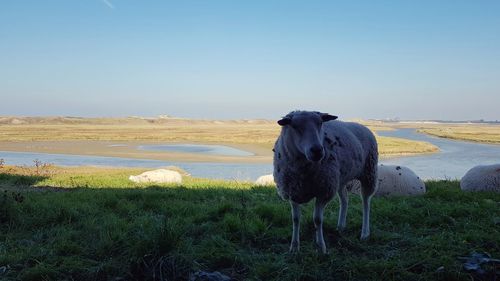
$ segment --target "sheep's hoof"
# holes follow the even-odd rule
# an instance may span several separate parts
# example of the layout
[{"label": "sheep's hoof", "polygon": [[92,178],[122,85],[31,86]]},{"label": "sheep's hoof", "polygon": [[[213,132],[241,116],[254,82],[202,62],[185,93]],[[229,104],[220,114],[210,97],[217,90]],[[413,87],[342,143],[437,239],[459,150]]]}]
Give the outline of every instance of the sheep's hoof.
[{"label": "sheep's hoof", "polygon": [[292,242],[290,246],[289,252],[292,253],[298,253],[299,251],[299,243],[296,243]]},{"label": "sheep's hoof", "polygon": [[323,254],[327,254],[326,244],[325,243],[323,239],[320,240],[316,238],[315,240],[314,238],[314,243],[316,247],[317,251]]}]

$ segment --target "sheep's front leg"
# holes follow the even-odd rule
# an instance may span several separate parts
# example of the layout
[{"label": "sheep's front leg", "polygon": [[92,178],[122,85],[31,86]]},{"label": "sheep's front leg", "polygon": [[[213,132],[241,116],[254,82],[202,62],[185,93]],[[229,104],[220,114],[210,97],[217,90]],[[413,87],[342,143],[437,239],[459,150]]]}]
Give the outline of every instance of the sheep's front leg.
[{"label": "sheep's front leg", "polygon": [[346,227],[346,221],[348,205],[348,196],[346,187],[344,186],[343,188],[342,186],[338,192],[340,205],[340,207],[338,219],[337,229],[340,231],[344,230]]},{"label": "sheep's front leg", "polygon": [[314,212],[313,217],[313,219],[316,231],[316,244],[318,248],[318,249],[321,253],[325,254],[327,253],[323,235],[323,214],[326,203],[322,200],[316,199]]},{"label": "sheep's front leg", "polygon": [[300,204],[290,201],[290,202],[292,209],[292,218],[293,224],[292,239],[290,247],[290,252],[292,253],[297,252],[299,251],[300,243],[299,239],[300,219]]}]

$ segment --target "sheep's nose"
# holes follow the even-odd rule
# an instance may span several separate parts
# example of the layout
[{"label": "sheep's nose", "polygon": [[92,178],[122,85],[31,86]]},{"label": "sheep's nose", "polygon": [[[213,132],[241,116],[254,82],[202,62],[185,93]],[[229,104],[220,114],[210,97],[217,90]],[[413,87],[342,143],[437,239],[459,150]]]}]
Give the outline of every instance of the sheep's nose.
[{"label": "sheep's nose", "polygon": [[315,161],[319,161],[323,158],[324,154],[324,151],[322,146],[314,146],[310,148],[310,152],[311,158],[310,160]]}]

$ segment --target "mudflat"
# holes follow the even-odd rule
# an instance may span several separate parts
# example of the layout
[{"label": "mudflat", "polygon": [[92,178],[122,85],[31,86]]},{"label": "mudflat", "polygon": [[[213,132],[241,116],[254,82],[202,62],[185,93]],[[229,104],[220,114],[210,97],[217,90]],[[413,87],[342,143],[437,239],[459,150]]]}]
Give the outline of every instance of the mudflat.
[{"label": "mudflat", "polygon": [[237,144],[233,143],[229,144],[219,143],[193,143],[196,144],[213,144],[224,145],[255,154],[251,156],[232,156],[203,154],[163,151],[150,151],[137,149],[141,145],[158,145],[165,144],[165,142],[155,141],[100,141],[74,140],[72,141],[0,141],[0,151],[30,152],[77,155],[118,157],[140,159],[148,159],[178,162],[208,162],[231,163],[270,163],[272,160],[272,151],[268,148],[257,145],[249,144]]},{"label": "mudflat", "polygon": [[[186,162],[266,163],[272,163],[272,148],[281,128],[275,121],[267,120],[205,120],[185,119],[169,117],[147,118],[130,117],[126,118],[91,118],[69,117],[0,117],[0,151],[36,152],[81,155],[106,156]],[[211,144],[224,145],[251,152],[254,156],[227,156],[161,151],[150,151],[138,150],[136,146],[143,145],[176,144]],[[379,153],[383,156],[420,154],[437,152],[438,148],[429,143],[402,139],[377,136],[377,140],[379,144]],[[367,122],[366,125],[373,131],[392,129],[381,122]]]}]

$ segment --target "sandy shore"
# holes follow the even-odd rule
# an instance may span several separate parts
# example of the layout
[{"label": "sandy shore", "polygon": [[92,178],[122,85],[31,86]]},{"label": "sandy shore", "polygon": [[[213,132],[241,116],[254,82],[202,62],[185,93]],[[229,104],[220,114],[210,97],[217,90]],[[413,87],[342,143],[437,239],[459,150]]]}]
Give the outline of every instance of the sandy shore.
[{"label": "sandy shore", "polygon": [[[137,147],[141,145],[150,145],[167,144],[167,142],[139,141],[141,142],[127,141],[79,141],[21,141],[17,142],[5,141],[0,141],[0,151],[31,152],[60,154],[119,157],[127,158],[160,160],[176,162],[207,162],[230,163],[272,163],[272,151],[257,145],[247,144],[235,144],[217,143],[217,145],[224,145],[253,153],[253,156],[229,156],[211,155],[187,153],[158,151],[152,151],[138,150]],[[198,144],[216,144],[214,143],[195,143]]]}]

